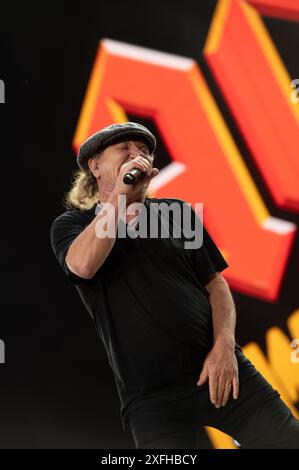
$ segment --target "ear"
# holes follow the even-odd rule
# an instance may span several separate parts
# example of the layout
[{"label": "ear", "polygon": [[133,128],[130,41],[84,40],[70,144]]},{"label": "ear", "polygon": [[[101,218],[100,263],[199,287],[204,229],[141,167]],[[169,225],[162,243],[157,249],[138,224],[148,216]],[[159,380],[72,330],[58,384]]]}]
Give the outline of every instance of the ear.
[{"label": "ear", "polygon": [[88,164],[89,168],[94,176],[97,178],[98,177],[100,173],[99,172],[99,162],[97,157],[95,156],[88,160]]}]

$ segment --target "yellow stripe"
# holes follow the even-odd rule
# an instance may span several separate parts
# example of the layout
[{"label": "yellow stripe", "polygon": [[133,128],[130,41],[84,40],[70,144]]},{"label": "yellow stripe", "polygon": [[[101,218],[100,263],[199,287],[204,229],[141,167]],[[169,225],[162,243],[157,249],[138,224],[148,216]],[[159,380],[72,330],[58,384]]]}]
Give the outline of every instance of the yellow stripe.
[{"label": "yellow stripe", "polygon": [[264,54],[266,60],[269,64],[273,72],[273,79],[276,80],[289,108],[293,114],[299,126],[299,107],[291,104],[290,96],[293,89],[290,87],[291,79],[286,68],[283,63],[275,46],[269,34],[266,29],[260,16],[253,7],[242,1],[241,6],[248,21],[248,23],[256,37],[259,44]]},{"label": "yellow stripe", "polygon": [[116,101],[111,98],[106,99],[107,106],[112,116],[114,122],[117,123],[123,123],[128,121],[128,118],[123,107],[119,105]]},{"label": "yellow stripe", "polygon": [[225,260],[229,262],[229,254],[227,250],[221,249],[220,250],[220,251]]},{"label": "yellow stripe", "polygon": [[243,193],[258,223],[262,223],[269,215],[268,211],[266,207],[244,162],[235,144],[231,135],[219,110],[205,82],[201,76],[197,65],[195,64],[193,68],[190,72],[190,78],[197,97],[201,105],[205,111],[210,124],[213,129],[219,143],[235,176],[238,181],[240,189]]},{"label": "yellow stripe", "polygon": [[222,432],[215,428],[209,427],[205,427],[205,429],[212,444],[215,449],[236,449],[236,447],[233,442],[233,439],[228,435]]},{"label": "yellow stripe", "polygon": [[100,58],[97,56],[90,78],[84,100],[77,127],[75,133],[73,143],[78,147],[88,136],[88,131],[95,106],[96,106],[96,99],[100,89],[103,78],[107,57],[107,52],[102,44],[98,53],[100,56]]},{"label": "yellow stripe", "polygon": [[231,4],[231,0],[219,0],[216,6],[215,11],[213,15],[211,27],[210,27],[204,49],[204,53],[211,54],[215,52],[218,48],[219,42],[221,37],[228,13]]}]

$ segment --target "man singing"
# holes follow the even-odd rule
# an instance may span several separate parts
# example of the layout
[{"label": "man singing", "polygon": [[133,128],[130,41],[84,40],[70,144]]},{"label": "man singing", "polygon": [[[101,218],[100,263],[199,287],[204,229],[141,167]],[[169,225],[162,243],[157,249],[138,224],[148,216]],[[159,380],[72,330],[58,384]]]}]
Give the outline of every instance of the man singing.
[{"label": "man singing", "polygon": [[[229,287],[221,273],[228,265],[194,209],[183,200],[172,198],[152,198],[147,191],[150,182],[160,171],[153,167],[156,138],[145,126],[131,122],[113,124],[95,133],[80,146],[77,157],[79,169],[65,200],[67,211],[56,218],[51,227],[51,244],[56,257],[69,279],[74,284],[94,322],[95,327],[104,345],[115,379],[121,405],[121,417],[124,429],[130,429],[136,448],[199,448],[199,433],[203,426],[212,426],[230,435],[244,448],[278,448],[299,449],[299,423],[279,395],[244,355],[242,349],[235,341],[236,311]],[[191,228],[203,235],[201,245],[186,244],[186,232],[182,229],[179,236],[175,236],[174,227],[185,227],[188,221],[183,216],[178,223],[171,210],[165,210],[175,205],[183,214],[190,213]],[[125,184],[123,178],[134,169],[141,170],[134,184]],[[149,231],[158,222],[160,230]],[[142,206],[137,217],[135,209]],[[142,235],[137,229],[145,228]]]}]

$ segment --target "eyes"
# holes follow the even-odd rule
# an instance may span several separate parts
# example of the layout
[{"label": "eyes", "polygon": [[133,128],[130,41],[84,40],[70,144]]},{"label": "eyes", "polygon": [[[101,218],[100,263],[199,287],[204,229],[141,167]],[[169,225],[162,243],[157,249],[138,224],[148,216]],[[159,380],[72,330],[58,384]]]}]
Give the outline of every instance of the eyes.
[{"label": "eyes", "polygon": [[[145,144],[141,144],[139,145],[138,146],[139,150],[140,150],[146,154],[149,154],[149,150],[147,146]],[[129,145],[126,143],[122,143],[116,148],[122,150],[127,150],[129,149]]]}]

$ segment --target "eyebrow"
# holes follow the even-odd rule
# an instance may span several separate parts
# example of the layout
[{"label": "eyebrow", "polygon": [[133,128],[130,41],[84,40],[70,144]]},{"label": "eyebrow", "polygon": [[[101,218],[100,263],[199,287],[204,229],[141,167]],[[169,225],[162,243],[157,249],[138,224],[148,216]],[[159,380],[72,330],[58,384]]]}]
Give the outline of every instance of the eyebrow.
[{"label": "eyebrow", "polygon": [[120,142],[119,142],[115,145],[120,144],[127,144],[129,142],[135,142],[143,145],[147,145],[146,143],[138,140],[134,141],[131,141],[125,140]]},{"label": "eyebrow", "polygon": [[[133,141],[136,142],[138,144],[139,144],[143,147],[145,147],[150,153],[150,150],[148,146],[145,142],[137,141]],[[127,146],[128,142],[128,141],[122,141],[124,142],[120,142],[114,145],[121,146],[126,144]]]}]

